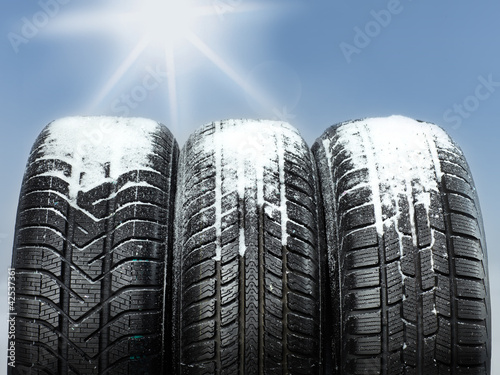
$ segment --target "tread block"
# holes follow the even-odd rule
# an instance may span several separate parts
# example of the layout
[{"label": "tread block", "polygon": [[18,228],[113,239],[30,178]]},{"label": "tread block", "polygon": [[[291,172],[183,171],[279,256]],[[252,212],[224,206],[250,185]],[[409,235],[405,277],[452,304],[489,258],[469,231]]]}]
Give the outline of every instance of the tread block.
[{"label": "tread block", "polygon": [[370,309],[377,308],[381,306],[381,300],[380,289],[378,286],[377,288],[361,289],[355,290],[349,293],[346,297],[347,301],[347,305],[350,306],[353,310],[357,310]]},{"label": "tread block", "polygon": [[355,270],[351,271],[346,275],[345,284],[354,289],[359,288],[364,288],[372,286],[376,286],[380,285],[380,276],[378,268],[364,268],[360,270]]},{"label": "tread block", "polygon": [[374,248],[361,249],[352,251],[346,254],[346,267],[350,270],[365,267],[377,265],[379,264],[379,259],[378,248],[374,247]]},{"label": "tread block", "polygon": [[377,334],[381,333],[382,327],[381,315],[380,310],[376,312],[364,313],[351,313],[347,320],[347,330],[350,334],[357,335],[362,335]]}]

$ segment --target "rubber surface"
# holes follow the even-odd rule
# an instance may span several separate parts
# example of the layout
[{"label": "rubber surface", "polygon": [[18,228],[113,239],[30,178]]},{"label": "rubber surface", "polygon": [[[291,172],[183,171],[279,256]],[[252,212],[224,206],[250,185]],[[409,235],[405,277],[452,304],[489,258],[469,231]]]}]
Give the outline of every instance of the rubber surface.
[{"label": "rubber surface", "polygon": [[[34,145],[27,165],[20,197],[12,264],[16,272],[16,366],[10,373],[25,374],[160,374],[166,366],[164,352],[169,353],[162,338],[163,320],[172,318],[164,315],[164,300],[170,298],[168,291],[171,264],[173,208],[178,147],[170,132],[162,125],[139,119],[114,119],[98,117],[64,119],[46,126]],[[122,150],[117,140],[122,132],[133,135],[123,139],[130,149]],[[71,145],[65,138],[72,137],[87,141]],[[109,161],[105,163],[95,155],[107,156],[101,150],[109,151]],[[86,187],[81,188],[94,175],[99,176]],[[90,132],[96,132],[92,142],[86,137]],[[138,152],[129,157],[136,158],[127,163],[128,152]],[[136,148],[136,144],[145,144],[145,151]],[[163,287],[167,280],[166,294]]]},{"label": "rubber surface", "polygon": [[206,125],[192,135],[182,150],[180,159],[176,219],[175,265],[177,274],[177,314],[176,337],[180,367],[176,372],[184,374],[312,374],[320,372],[320,280],[315,169],[310,151],[295,130],[285,123],[233,120]]},{"label": "rubber surface", "polygon": [[339,124],[328,129],[312,147],[318,166],[325,217],[329,262],[329,313],[334,317],[328,333],[332,343],[332,362],[339,374],[490,374],[491,340],[490,307],[485,240],[478,200],[469,168],[461,150],[436,126],[398,117],[382,119],[368,119]]}]

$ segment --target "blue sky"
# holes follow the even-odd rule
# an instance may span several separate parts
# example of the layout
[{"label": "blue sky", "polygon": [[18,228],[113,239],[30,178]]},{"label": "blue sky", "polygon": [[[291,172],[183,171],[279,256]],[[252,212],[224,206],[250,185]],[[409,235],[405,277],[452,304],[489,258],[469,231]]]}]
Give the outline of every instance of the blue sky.
[{"label": "blue sky", "polygon": [[[24,168],[31,145],[42,128],[52,120],[69,115],[121,115],[147,117],[162,122],[171,129],[181,145],[192,131],[208,122],[229,118],[281,118],[297,127],[310,145],[329,125],[354,118],[399,114],[439,124],[460,144],[467,157],[474,176],[482,207],[488,242],[493,310],[500,305],[499,204],[500,116],[500,3],[493,2],[384,0],[367,2],[306,0],[202,0],[193,2],[194,7],[174,17],[155,0],[140,1],[122,0],[54,0],[24,1],[0,0],[0,115],[3,135],[0,139],[2,181],[0,188],[2,215],[0,219],[0,252],[5,260],[0,270],[0,293],[5,299],[7,272],[12,244],[16,206]],[[499,352],[493,350],[493,372],[500,372]],[[494,342],[500,339],[500,324],[493,319]],[[181,32],[170,38],[173,25]],[[0,334],[6,330],[6,324],[1,323]]]}]

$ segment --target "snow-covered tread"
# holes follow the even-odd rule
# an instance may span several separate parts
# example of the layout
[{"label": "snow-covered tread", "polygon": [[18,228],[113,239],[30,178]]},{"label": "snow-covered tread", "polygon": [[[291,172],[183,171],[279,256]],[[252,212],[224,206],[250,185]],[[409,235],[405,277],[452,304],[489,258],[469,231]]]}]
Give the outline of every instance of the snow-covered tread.
[{"label": "snow-covered tread", "polygon": [[179,165],[178,192],[176,203],[174,266],[177,272],[178,320],[176,339],[178,343],[179,374],[311,374],[319,372],[320,344],[320,281],[316,195],[317,186],[312,154],[295,129],[285,123],[267,121],[229,120],[206,125],[190,136],[181,153]]},{"label": "snow-covered tread", "polygon": [[334,364],[342,374],[489,374],[491,347],[490,307],[485,238],[477,196],[469,169],[462,152],[439,127],[398,116],[386,118],[366,119],[343,123],[330,128],[314,143],[313,152],[318,165],[321,191],[324,204],[330,275],[330,311],[338,317],[331,333]]},{"label": "snow-covered tread", "polygon": [[16,271],[16,366],[12,373],[28,374],[160,374],[164,365],[162,332],[164,299],[170,297],[163,287],[172,263],[173,233],[170,226],[173,219],[178,145],[167,128],[151,120],[102,117],[76,117],[61,119],[50,124],[43,130],[33,147],[27,166],[20,196],[12,264]]}]

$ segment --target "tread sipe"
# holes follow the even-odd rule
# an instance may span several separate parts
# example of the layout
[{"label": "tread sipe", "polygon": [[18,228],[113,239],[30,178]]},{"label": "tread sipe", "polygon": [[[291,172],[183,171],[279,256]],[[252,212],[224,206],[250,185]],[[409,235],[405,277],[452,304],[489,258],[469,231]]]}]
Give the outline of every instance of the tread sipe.
[{"label": "tread sipe", "polygon": [[366,119],[339,124],[328,129],[315,143],[313,150],[318,167],[322,199],[324,206],[327,239],[330,295],[328,306],[335,317],[330,333],[334,365],[340,374],[489,374],[491,349],[490,303],[485,240],[478,200],[469,168],[461,150],[439,127],[398,116],[386,118]]},{"label": "tread sipe", "polygon": [[164,301],[170,297],[163,287],[169,276],[173,238],[171,228],[173,212],[178,147],[170,132],[162,125],[149,120],[100,117],[63,118],[50,124],[43,130],[33,147],[27,166],[20,196],[12,264],[16,273],[16,366],[12,374],[161,374],[164,367],[164,342],[162,338]]},{"label": "tread sipe", "polygon": [[177,303],[176,339],[178,343],[179,374],[319,374],[320,354],[320,280],[315,168],[311,153],[297,131],[285,123],[265,121],[230,120],[206,125],[192,135],[181,152],[176,209],[175,271]]}]

